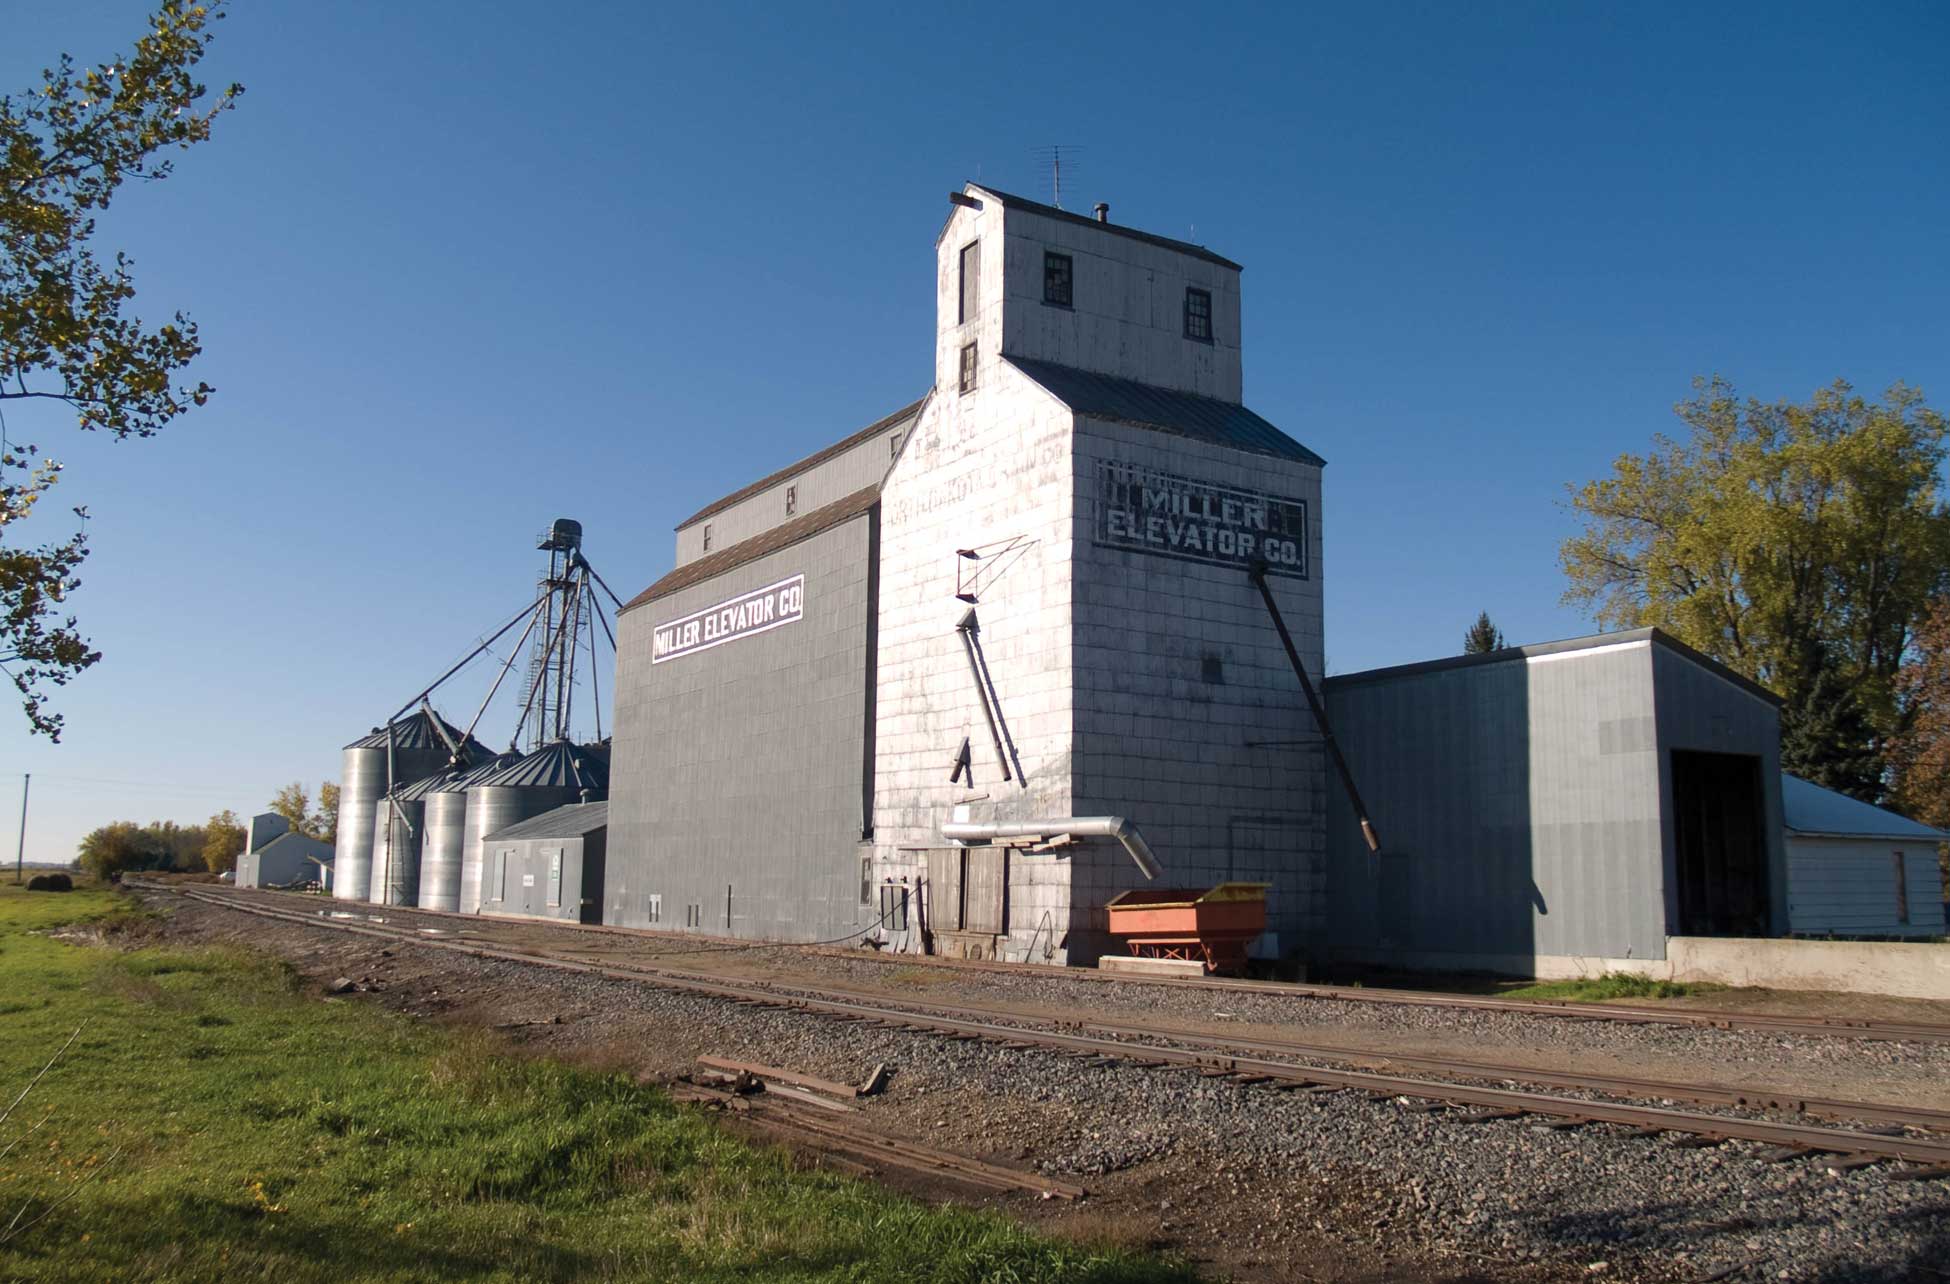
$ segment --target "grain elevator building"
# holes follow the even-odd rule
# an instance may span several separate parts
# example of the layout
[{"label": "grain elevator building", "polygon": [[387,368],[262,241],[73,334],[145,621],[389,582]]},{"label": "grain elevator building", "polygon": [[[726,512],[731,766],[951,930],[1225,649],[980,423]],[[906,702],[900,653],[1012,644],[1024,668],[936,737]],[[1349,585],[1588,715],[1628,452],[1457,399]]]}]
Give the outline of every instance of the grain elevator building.
[{"label": "grain elevator building", "polygon": [[807,458],[705,507],[677,528],[676,565],[621,613],[604,921],[811,942],[874,930],[897,946],[976,956],[1087,962],[1107,948],[1103,903],[1155,871],[1167,886],[1246,880],[1272,883],[1268,952],[1318,931],[1325,911],[1323,757],[1297,683],[1248,571],[1263,564],[1308,669],[1322,662],[1321,458],[1243,404],[1240,265],[1190,245],[971,185],[955,195],[936,246],[935,380],[919,399]]}]

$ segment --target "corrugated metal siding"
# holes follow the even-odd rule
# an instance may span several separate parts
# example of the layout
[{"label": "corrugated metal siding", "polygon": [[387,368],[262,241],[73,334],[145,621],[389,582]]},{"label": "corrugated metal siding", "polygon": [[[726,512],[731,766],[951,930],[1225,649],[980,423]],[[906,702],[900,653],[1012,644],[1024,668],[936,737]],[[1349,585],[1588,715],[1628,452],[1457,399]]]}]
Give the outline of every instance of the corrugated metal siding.
[{"label": "corrugated metal siding", "polygon": [[[1790,835],[1786,843],[1789,931],[1805,936],[1933,937],[1945,932],[1943,889],[1935,845],[1900,841],[1813,838]],[[1894,860],[1896,851],[1903,854],[1909,922],[1899,922]]]},{"label": "corrugated metal siding", "polygon": [[1679,919],[1675,840],[1671,816],[1673,750],[1683,750],[1750,755],[1759,758],[1763,811],[1761,830],[1767,842],[1772,933],[1788,932],[1787,881],[1779,754],[1780,726],[1778,706],[1657,645],[1652,649],[1656,682],[1660,788],[1661,841],[1664,854],[1667,920],[1676,935]]},{"label": "corrugated metal siding", "polygon": [[[869,568],[873,516],[870,512],[792,546],[627,612],[619,619],[616,724],[612,763],[605,922],[646,926],[650,896],[660,897],[659,927],[682,927],[693,904],[706,931],[726,933],[726,891],[731,887],[731,933],[806,941],[841,936],[874,921],[860,901],[868,682]],[[652,664],[655,627],[796,574],[805,574],[804,616],[794,623]]]}]

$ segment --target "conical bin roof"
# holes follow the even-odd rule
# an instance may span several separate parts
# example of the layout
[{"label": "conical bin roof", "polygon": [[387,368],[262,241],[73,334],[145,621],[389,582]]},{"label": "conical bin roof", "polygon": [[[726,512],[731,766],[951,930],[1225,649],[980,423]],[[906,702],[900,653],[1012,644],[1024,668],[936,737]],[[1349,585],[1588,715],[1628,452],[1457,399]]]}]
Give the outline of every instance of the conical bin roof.
[{"label": "conical bin roof", "polygon": [[584,747],[562,740],[542,747],[502,770],[475,783],[485,787],[561,787],[606,792],[609,773],[607,761]]},{"label": "conical bin roof", "polygon": [[[447,731],[446,739],[441,736],[426,711],[422,710],[393,724],[392,743],[399,750],[445,749],[448,738],[462,746],[470,761],[479,762],[492,757],[492,751],[471,736],[462,742],[462,732],[444,719],[438,719],[439,726]],[[385,726],[374,728],[370,734],[347,745],[346,749],[369,748],[385,749],[388,744],[388,733]]]}]

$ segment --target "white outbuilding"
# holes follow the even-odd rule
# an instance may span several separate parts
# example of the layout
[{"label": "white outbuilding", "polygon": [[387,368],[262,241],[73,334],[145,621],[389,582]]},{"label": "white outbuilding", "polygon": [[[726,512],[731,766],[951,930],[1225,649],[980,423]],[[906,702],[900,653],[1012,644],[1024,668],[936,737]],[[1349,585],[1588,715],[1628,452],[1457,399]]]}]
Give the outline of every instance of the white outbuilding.
[{"label": "white outbuilding", "polygon": [[238,887],[282,887],[318,879],[320,864],[330,865],[333,855],[332,845],[293,831],[285,819],[272,812],[251,817],[247,829],[247,849],[238,859],[235,882]]},{"label": "white outbuilding", "polygon": [[1783,772],[1782,783],[1790,934],[1805,937],[1931,938],[1945,934],[1944,889],[1938,855],[1939,845],[1950,841],[1950,834]]}]

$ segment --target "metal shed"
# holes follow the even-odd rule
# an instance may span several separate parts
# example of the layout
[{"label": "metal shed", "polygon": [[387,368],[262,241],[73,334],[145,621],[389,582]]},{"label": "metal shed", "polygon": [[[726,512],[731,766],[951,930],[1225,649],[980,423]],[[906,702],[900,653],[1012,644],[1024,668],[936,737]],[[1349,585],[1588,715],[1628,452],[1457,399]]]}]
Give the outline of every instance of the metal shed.
[{"label": "metal shed", "polygon": [[489,915],[556,919],[594,924],[602,921],[604,867],[607,841],[608,805],[605,801],[566,805],[487,835],[482,841],[486,856],[480,913]]},{"label": "metal shed", "polygon": [[328,866],[334,856],[332,845],[288,830],[240,856],[236,871],[236,887],[281,887],[310,881],[318,877],[316,863],[322,861]]},{"label": "metal shed", "polygon": [[1894,938],[1933,937],[1945,933],[1944,885],[1938,857],[1939,845],[1950,841],[1950,834],[1783,772],[1782,779],[1783,817],[1786,831],[1789,931],[1798,936]]},{"label": "metal shed", "polygon": [[1384,844],[1379,856],[1370,855],[1342,796],[1329,797],[1329,958],[1402,966],[1546,976],[1632,968],[1666,957],[1669,938],[1784,935],[1789,927],[1781,819],[1778,700],[1763,688],[1653,628],[1581,638],[1329,678],[1324,685],[1329,712]]}]

